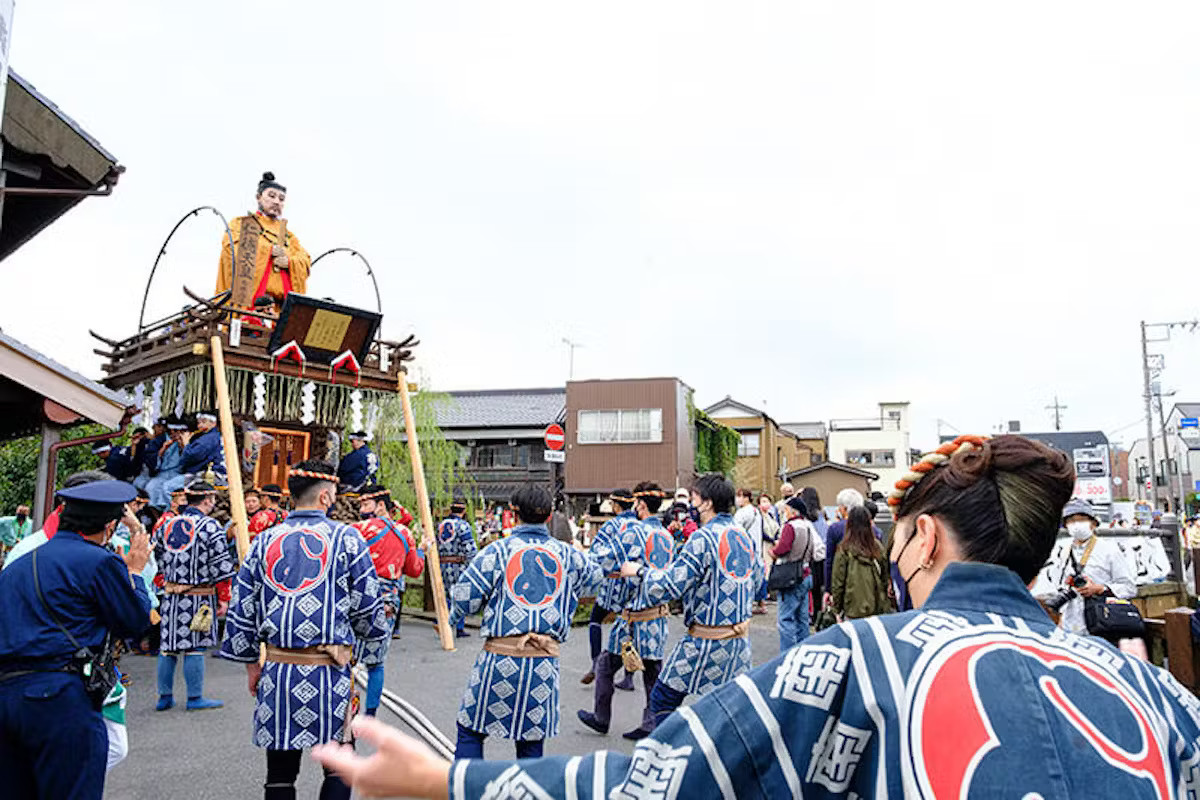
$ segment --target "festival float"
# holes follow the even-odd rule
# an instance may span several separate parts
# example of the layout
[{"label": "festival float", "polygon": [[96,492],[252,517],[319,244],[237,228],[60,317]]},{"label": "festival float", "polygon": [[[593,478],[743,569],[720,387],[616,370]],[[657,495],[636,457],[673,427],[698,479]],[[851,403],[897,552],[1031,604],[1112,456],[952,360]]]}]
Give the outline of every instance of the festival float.
[{"label": "festival float", "polygon": [[[417,339],[390,341],[381,338],[382,302],[369,261],[353,248],[333,248],[310,260],[281,217],[264,214],[263,195],[277,187],[281,211],[283,189],[268,172],[259,186],[260,211],[230,220],[212,205],[195,208],[178,221],[160,247],[146,283],[136,331],[123,338],[112,338],[105,332],[89,331],[104,346],[93,351],[105,359],[103,384],[129,397],[145,426],[162,416],[185,418],[216,409],[224,448],[227,485],[218,485],[220,501],[214,517],[233,521],[240,559],[249,547],[243,489],[272,483],[286,487],[289,467],[314,457],[337,464],[347,432],[375,429],[383,403],[398,396],[402,404],[422,530],[432,537],[434,527],[411,407],[407,371]],[[146,321],[146,303],[157,270],[181,226],[207,212],[221,219],[225,232],[215,295],[181,286],[186,303],[177,313]],[[309,269],[325,257],[341,251],[361,260],[374,287],[376,310],[357,308],[302,294]],[[454,649],[435,547],[427,550],[442,646]],[[358,519],[357,496],[343,492],[330,516],[347,522]]]}]

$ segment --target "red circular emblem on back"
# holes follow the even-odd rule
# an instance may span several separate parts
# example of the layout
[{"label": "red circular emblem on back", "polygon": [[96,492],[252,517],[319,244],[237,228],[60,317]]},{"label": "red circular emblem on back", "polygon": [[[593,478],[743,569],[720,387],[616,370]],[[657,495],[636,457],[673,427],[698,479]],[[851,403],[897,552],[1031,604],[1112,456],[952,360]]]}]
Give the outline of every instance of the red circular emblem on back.
[{"label": "red circular emblem on back", "polygon": [[267,547],[263,567],[265,581],[277,591],[284,594],[294,594],[311,589],[323,580],[328,569],[331,546],[324,533],[318,530],[296,528],[275,537]]},{"label": "red circular emblem on back", "polygon": [[748,534],[736,527],[729,527],[721,532],[718,544],[719,565],[722,571],[728,576],[736,580],[744,580],[750,578],[754,565],[754,559],[752,547]]},{"label": "red circular emblem on back", "polygon": [[539,608],[548,605],[559,595],[564,583],[564,571],[561,561],[548,549],[537,545],[518,549],[510,556],[505,569],[505,581],[509,594],[518,604],[532,608]]},{"label": "red circular emblem on back", "polygon": [[181,515],[175,517],[169,521],[163,535],[164,544],[167,550],[173,552],[179,552],[186,551],[191,546],[195,539],[195,522],[187,516]]}]

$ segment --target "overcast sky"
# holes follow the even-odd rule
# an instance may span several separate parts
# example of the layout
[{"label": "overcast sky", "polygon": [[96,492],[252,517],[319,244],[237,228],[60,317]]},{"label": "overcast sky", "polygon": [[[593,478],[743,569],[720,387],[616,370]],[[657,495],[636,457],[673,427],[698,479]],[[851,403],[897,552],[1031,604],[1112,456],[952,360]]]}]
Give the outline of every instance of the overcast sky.
[{"label": "overcast sky", "polygon": [[[575,378],[675,375],[694,387],[701,406],[729,394],[784,421],[873,416],[879,400],[913,402],[915,447],[933,446],[938,418],[965,432],[987,432],[1011,418],[1030,430],[1050,429],[1054,396],[1066,404],[1066,429],[1103,429],[1128,444],[1142,431],[1138,320],[1188,319],[1200,313],[1200,6],[1193,2],[644,2],[120,2],[17,0],[11,66],[78,121],[128,168],[112,197],[89,199],[0,265],[3,329],[88,375],[101,374],[88,327],[114,338],[131,334],[156,249],[175,221],[195,205],[214,204],[230,217],[249,211],[258,175],[269,168],[289,187],[288,226],[312,253],[352,245],[370,257],[383,291],[386,335],[419,334],[419,362],[435,389],[560,386],[567,377],[566,336],[576,341]],[[212,289],[221,230],[215,216],[204,216],[177,237],[151,290],[148,315],[167,313],[184,302],[179,285]],[[336,255],[320,262],[308,293],[371,307],[374,299],[360,264]],[[1200,400],[1200,334],[1176,334],[1162,381],[1181,400]]]}]

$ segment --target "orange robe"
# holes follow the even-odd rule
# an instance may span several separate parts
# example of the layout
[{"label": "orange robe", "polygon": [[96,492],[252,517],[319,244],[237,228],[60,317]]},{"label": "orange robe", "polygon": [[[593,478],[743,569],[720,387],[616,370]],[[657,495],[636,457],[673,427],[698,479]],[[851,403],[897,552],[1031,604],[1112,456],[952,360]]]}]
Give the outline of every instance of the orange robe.
[{"label": "orange robe", "polygon": [[[287,231],[286,249],[289,263],[286,270],[273,271],[271,265],[271,248],[280,242],[281,222],[257,212],[257,217],[264,230],[258,238],[254,275],[255,298],[264,294],[273,297],[277,304],[281,304],[287,292],[284,279],[285,274],[290,277],[291,290],[304,295],[312,259],[293,232]],[[232,254],[227,234],[223,239],[215,292],[219,293],[232,288]],[[230,225],[234,239],[234,253],[237,248],[242,226],[242,217],[231,221]],[[265,288],[263,284],[264,274],[266,278]]]}]

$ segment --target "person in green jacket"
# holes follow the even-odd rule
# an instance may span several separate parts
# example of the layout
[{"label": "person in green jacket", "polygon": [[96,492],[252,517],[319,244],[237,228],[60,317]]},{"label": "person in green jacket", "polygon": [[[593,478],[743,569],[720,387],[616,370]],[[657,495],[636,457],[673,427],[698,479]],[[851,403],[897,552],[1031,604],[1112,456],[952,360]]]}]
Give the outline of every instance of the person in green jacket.
[{"label": "person in green jacket", "polygon": [[839,620],[860,618],[895,611],[894,605],[889,595],[889,566],[884,550],[873,531],[871,514],[862,506],[849,510],[844,537],[837,547],[832,572],[832,606]]}]

